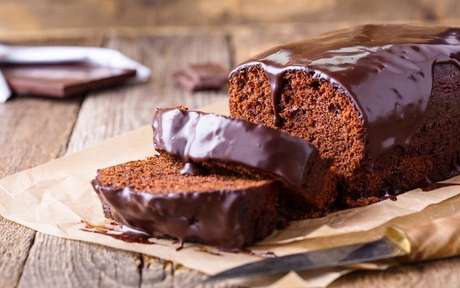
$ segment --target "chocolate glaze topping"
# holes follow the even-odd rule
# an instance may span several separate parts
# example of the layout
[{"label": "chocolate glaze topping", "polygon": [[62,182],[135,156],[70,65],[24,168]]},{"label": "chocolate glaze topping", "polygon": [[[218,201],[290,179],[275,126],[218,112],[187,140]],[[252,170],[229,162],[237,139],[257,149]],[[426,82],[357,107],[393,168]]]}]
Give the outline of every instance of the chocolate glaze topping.
[{"label": "chocolate glaze topping", "polygon": [[258,125],[242,120],[229,118],[224,116],[193,111],[186,111],[178,109],[157,109],[153,120],[154,138],[154,145],[156,149],[188,160],[199,161],[219,161],[223,163],[240,164],[281,180],[296,190],[301,190],[314,161],[319,161],[318,154],[315,148],[306,141],[288,134],[262,125]]},{"label": "chocolate glaze topping", "polygon": [[[199,192],[169,193],[153,193],[146,191],[136,191],[128,186],[122,189],[103,185],[96,179],[91,183],[104,206],[106,216],[115,220],[119,223],[135,229],[139,229],[153,236],[164,237],[164,236],[176,238],[181,242],[186,241],[199,242],[216,246],[226,250],[237,249],[266,237],[275,228],[277,215],[276,207],[272,205],[277,199],[278,187],[274,181],[264,181],[259,185],[238,190]],[[261,217],[257,220],[251,218],[254,217]],[[267,225],[262,227],[256,225]]]},{"label": "chocolate glaze topping", "polygon": [[250,66],[260,66],[265,72],[272,86],[273,108],[276,126],[282,127],[281,109],[280,105],[284,72],[291,70],[303,70],[316,77],[329,81],[341,90],[349,97],[360,113],[367,126],[367,141],[366,145],[367,155],[373,159],[397,145],[404,147],[410,140],[419,123],[421,123],[431,94],[432,84],[432,68],[434,64],[442,62],[460,63],[460,28],[426,27],[403,25],[365,25],[325,34],[316,38],[274,48],[236,67],[230,75]]}]

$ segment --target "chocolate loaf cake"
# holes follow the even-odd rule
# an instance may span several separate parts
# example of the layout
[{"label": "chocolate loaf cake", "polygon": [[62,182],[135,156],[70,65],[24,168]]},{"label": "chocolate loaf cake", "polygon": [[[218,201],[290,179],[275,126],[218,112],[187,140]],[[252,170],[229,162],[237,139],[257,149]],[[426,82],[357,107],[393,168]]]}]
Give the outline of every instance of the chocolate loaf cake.
[{"label": "chocolate loaf cake", "polygon": [[[284,183],[286,188],[284,192],[295,194],[294,198],[299,198],[300,202],[306,202],[305,208],[309,210],[323,211],[329,207],[336,198],[335,178],[329,171],[329,162],[321,159],[316,149],[305,140],[262,125],[258,125],[242,120],[229,118],[224,116],[180,109],[157,109],[153,119],[154,141],[155,150],[177,156],[190,163],[198,163],[207,167],[219,167],[238,174],[267,179],[277,179]],[[281,195],[287,197],[290,195]]]},{"label": "chocolate loaf cake", "polygon": [[107,217],[120,223],[146,232],[154,236],[167,237],[213,245],[225,249],[237,249],[255,242],[265,237],[273,231],[279,222],[278,215],[278,192],[279,186],[276,182],[269,180],[253,180],[242,177],[209,174],[197,176],[184,176],[180,174],[183,163],[165,155],[159,155],[140,161],[134,161],[99,170],[96,177],[92,182],[94,188],[103,204],[104,212]]},{"label": "chocolate loaf cake", "polygon": [[389,194],[396,194],[422,185],[428,181],[438,181],[459,173],[460,135],[457,130],[460,125],[460,28],[424,27],[401,25],[365,25],[322,35],[316,38],[271,49],[238,66],[231,72],[229,80],[230,108],[232,116],[276,128],[305,139],[315,146],[322,157],[332,161],[331,171],[339,177],[339,201],[347,207],[369,204]]}]

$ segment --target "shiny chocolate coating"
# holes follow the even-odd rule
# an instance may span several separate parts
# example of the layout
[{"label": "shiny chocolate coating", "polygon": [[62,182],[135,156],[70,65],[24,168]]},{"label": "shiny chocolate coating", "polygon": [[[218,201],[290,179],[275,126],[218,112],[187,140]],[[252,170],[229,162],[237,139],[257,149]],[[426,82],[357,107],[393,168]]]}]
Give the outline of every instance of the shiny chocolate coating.
[{"label": "shiny chocolate coating", "polygon": [[175,109],[157,109],[153,120],[154,140],[154,148],[180,157],[187,160],[202,162],[211,161],[218,161],[222,163],[243,165],[263,174],[277,178],[300,193],[308,193],[302,188],[310,170],[316,161],[320,161],[318,153],[314,147],[306,141],[290,134],[261,125],[254,124],[246,121],[213,114]]},{"label": "shiny chocolate coating", "polygon": [[403,25],[365,25],[329,33],[304,41],[276,47],[251,59],[235,68],[230,75],[248,67],[259,66],[265,73],[271,84],[275,125],[282,128],[283,122],[280,113],[281,94],[284,82],[283,75],[288,71],[304,71],[320,79],[328,81],[337,87],[347,97],[356,108],[366,125],[366,155],[374,160],[395,146],[405,147],[423,119],[431,94],[433,65],[437,63],[449,63],[460,64],[460,28],[430,27]]},{"label": "shiny chocolate coating", "polygon": [[93,187],[102,202],[106,216],[115,220],[119,223],[145,232],[153,236],[176,238],[181,241],[187,241],[198,242],[213,245],[226,250],[239,249],[264,238],[274,230],[279,221],[276,205],[278,197],[278,185],[272,181],[267,181],[256,186],[244,189],[201,192],[167,193],[153,193],[146,191],[136,191],[130,187],[118,188],[101,184],[96,178],[92,182]]}]

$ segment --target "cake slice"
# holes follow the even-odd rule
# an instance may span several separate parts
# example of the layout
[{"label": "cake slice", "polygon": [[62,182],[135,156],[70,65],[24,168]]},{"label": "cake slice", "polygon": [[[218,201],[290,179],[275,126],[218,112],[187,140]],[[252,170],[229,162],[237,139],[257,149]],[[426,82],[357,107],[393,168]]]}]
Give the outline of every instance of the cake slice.
[{"label": "cake slice", "polygon": [[460,134],[457,130],[460,125],[460,28],[434,27],[422,27],[406,25],[365,25],[329,33],[300,42],[275,47],[239,65],[231,72],[229,81],[230,111],[232,116],[278,129],[309,141],[317,148],[322,158],[332,160],[331,170],[339,179],[339,201],[347,207],[365,205],[422,185],[428,181],[439,181],[458,174],[460,170]]},{"label": "cake slice", "polygon": [[[155,149],[181,158],[185,161],[189,161],[187,168],[196,163],[209,167],[217,167],[243,175],[262,178],[272,178],[283,182],[286,188],[283,194],[291,194],[300,203],[304,202],[309,210],[322,211],[329,208],[336,198],[335,179],[329,171],[329,161],[322,160],[314,147],[304,140],[262,125],[256,125],[249,122],[214,114],[191,111],[184,109],[157,109],[153,119],[154,141]],[[281,195],[286,199],[290,195]]]},{"label": "cake slice", "polygon": [[216,246],[225,249],[238,249],[262,239],[271,233],[279,223],[278,210],[278,195],[279,187],[276,182],[269,180],[253,180],[243,177],[219,175],[203,171],[200,176],[195,175],[185,176],[180,174],[183,163],[165,155],[160,155],[137,161],[133,161],[99,170],[92,184],[102,203],[106,217],[133,228],[141,230],[153,236],[174,238],[183,241],[197,242]]}]

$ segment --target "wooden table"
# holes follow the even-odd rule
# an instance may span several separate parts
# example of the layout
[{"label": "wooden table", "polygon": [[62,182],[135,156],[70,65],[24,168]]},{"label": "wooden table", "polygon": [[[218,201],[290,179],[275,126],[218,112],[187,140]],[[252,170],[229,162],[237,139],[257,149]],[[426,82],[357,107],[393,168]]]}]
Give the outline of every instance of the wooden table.
[{"label": "wooden table", "polygon": [[[191,62],[216,61],[230,67],[252,54],[283,41],[299,39],[309,35],[347,25],[347,23],[334,23],[312,28],[304,25],[280,25],[276,26],[228,27],[220,29],[170,29],[134,31],[125,31],[121,33],[87,33],[83,35],[50,35],[30,41],[19,41],[32,43],[89,45],[109,47],[118,49],[152,68],[153,78],[148,84],[121,88],[90,94],[85,97],[63,100],[18,97],[0,106],[0,139],[1,155],[0,176],[5,176],[24,169],[32,167],[71,152],[77,151],[106,139],[149,123],[155,106],[168,106],[184,104],[192,108],[197,108],[225,97],[225,93],[202,93],[190,94],[175,87],[171,81],[171,72],[177,68]],[[105,287],[111,286],[134,287],[194,287],[205,275],[169,262],[138,254],[121,251],[97,245],[62,239],[41,234],[11,222],[0,217],[0,287]],[[458,286],[460,282],[460,258],[455,258],[394,268],[387,271],[367,272],[356,272],[344,277],[332,286],[351,287],[370,285],[377,287],[442,287]]]}]

